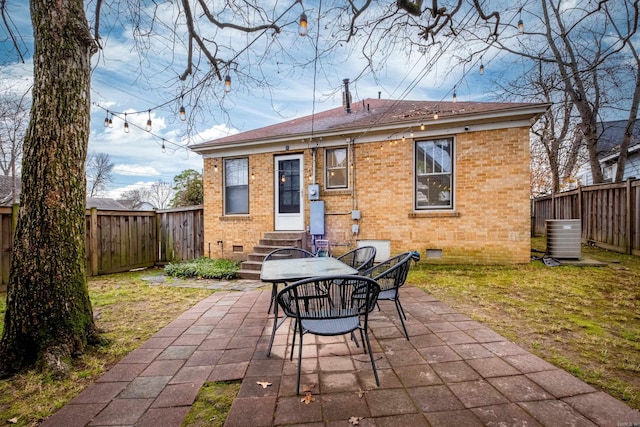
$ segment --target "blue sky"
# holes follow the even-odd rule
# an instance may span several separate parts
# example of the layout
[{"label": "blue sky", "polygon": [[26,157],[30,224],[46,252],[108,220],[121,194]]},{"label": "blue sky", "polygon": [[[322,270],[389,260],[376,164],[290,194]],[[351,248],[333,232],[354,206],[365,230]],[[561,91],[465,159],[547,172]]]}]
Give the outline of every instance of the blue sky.
[{"label": "blue sky", "polygon": [[[380,91],[383,98],[440,100],[450,99],[455,85],[458,100],[489,100],[493,89],[492,80],[501,75],[510,64],[496,60],[494,54],[483,57],[486,73],[481,77],[477,71],[477,58],[466,67],[452,67],[448,54],[425,56],[415,52],[409,58],[403,52],[391,51],[385,67],[377,69],[375,76],[356,79],[364,65],[361,52],[350,46],[342,46],[306,68],[287,65],[287,56],[268,56],[261,61],[249,51],[237,57],[233,79],[246,83],[260,72],[275,85],[270,88],[235,85],[230,93],[224,94],[222,83],[216,81],[207,98],[198,100],[202,108],[190,123],[192,127],[178,119],[177,112],[181,104],[192,114],[190,95],[179,99],[183,89],[176,78],[185,68],[185,52],[179,41],[173,44],[149,42],[142,49],[149,56],[141,59],[135,47],[130,26],[112,25],[107,19],[103,24],[103,48],[94,58],[94,71],[92,79],[92,112],[89,151],[108,153],[114,165],[113,182],[107,196],[116,198],[125,190],[159,180],[172,183],[174,176],[186,169],[202,170],[202,158],[186,146],[236,132],[253,129],[340,105],[342,81],[346,77],[352,80],[350,87],[354,100],[377,97]],[[9,3],[11,15],[23,38],[26,62],[21,65],[4,42],[0,44],[0,64],[4,64],[0,81],[20,82],[20,86],[28,86],[31,78],[32,40],[27,0]],[[278,45],[292,58],[315,58],[314,36],[325,27],[312,21],[317,10],[308,6],[306,10],[309,17],[309,37],[298,37],[296,22],[301,11],[293,8],[284,19],[289,23],[276,37]],[[237,52],[252,41],[254,36],[233,34],[227,39]],[[257,51],[273,41],[272,36],[264,35],[253,45]],[[170,20],[175,10],[166,2],[158,12]],[[153,124],[151,133],[143,130],[149,116]],[[130,125],[130,133],[124,133],[124,112]],[[104,118],[112,118],[113,128],[104,127]],[[221,99],[224,111],[218,106]]]}]

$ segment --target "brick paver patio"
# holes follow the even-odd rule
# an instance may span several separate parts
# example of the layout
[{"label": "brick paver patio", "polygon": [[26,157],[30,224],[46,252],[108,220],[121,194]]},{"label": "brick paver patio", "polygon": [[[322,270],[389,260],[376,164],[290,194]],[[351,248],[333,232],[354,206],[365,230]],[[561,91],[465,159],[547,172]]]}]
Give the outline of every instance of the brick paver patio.
[{"label": "brick paver patio", "polygon": [[[294,426],[349,426],[356,422],[361,426],[411,426],[600,426],[623,427],[640,426],[640,412],[590,386],[519,347],[488,328],[453,310],[419,289],[406,285],[402,294],[410,340],[403,337],[393,302],[381,302],[381,311],[374,311],[371,318],[372,344],[381,384],[376,388],[369,358],[346,337],[305,337],[302,385],[310,389],[314,400],[307,404],[295,395],[297,353],[292,363],[288,358],[290,326],[287,322],[278,330],[271,357],[265,356],[272,324],[267,312],[271,291],[217,292],[194,306],[143,344],[41,425],[46,426],[180,426],[202,385],[208,381],[242,380],[240,391],[232,406],[226,423],[227,427]],[[256,382],[271,382],[265,389]]]}]

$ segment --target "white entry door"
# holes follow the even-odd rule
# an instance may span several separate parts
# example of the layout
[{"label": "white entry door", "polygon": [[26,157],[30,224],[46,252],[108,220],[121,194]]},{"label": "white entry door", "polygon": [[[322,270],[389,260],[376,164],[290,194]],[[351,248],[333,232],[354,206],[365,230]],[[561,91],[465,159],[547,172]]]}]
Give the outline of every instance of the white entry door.
[{"label": "white entry door", "polygon": [[275,231],[300,231],[304,229],[304,212],[302,184],[303,180],[303,154],[294,154],[292,155],[279,156],[275,158],[274,176],[275,194]]}]

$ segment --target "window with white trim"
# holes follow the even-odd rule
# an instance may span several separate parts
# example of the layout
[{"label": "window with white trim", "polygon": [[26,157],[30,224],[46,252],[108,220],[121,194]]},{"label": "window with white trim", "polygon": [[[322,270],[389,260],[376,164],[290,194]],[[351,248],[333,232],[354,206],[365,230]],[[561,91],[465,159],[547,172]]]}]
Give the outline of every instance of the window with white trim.
[{"label": "window with white trim", "polygon": [[249,188],[248,184],[249,178],[248,158],[224,159],[224,170],[225,176],[224,188],[225,214],[249,214]]},{"label": "window with white trim", "polygon": [[327,189],[346,188],[348,187],[348,152],[347,147],[342,147],[340,148],[326,149],[325,185]]},{"label": "window with white trim", "polygon": [[454,149],[453,138],[443,138],[425,141],[416,141],[415,146],[415,200],[414,205],[416,210],[453,209],[453,160]]}]

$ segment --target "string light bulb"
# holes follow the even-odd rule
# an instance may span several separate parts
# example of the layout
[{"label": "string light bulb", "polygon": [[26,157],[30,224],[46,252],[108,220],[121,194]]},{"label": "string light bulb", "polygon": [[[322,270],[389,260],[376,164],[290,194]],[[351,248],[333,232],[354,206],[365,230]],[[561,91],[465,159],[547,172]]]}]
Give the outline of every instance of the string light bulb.
[{"label": "string light bulb", "polygon": [[124,131],[125,133],[129,133],[129,125],[127,119],[127,113],[125,113],[124,127]]},{"label": "string light bulb", "polygon": [[185,121],[186,119],[186,109],[185,111],[183,96],[181,98],[181,106],[179,110],[179,116],[181,121]]},{"label": "string light bulb", "polygon": [[163,138],[162,145],[162,153],[166,153],[165,141]]},{"label": "string light bulb", "polygon": [[298,31],[300,36],[306,36],[308,33],[308,22],[307,15],[303,12],[300,16],[299,27],[299,31]]},{"label": "string light bulb", "polygon": [[254,169],[252,166],[251,180],[255,180],[255,176]]},{"label": "string light bulb", "polygon": [[148,113],[148,118],[146,126],[146,130],[147,132],[151,132],[152,128],[152,123],[150,113],[151,110],[149,110]]},{"label": "string light bulb", "polygon": [[456,86],[454,86],[453,93],[452,102],[455,103],[457,102],[457,99]]},{"label": "string light bulb", "polygon": [[281,182],[284,183],[286,182],[286,178],[284,174],[281,176]]},{"label": "string light bulb", "polygon": [[216,172],[218,172],[218,167],[217,160],[214,164],[214,172],[218,173]]},{"label": "string light bulb", "polygon": [[231,79],[230,75],[226,74],[228,75],[225,78],[225,85],[224,87],[225,93],[229,93],[231,90]]},{"label": "string light bulb", "polygon": [[113,128],[113,122],[112,117],[113,119],[113,114],[111,114],[111,116],[108,121],[108,126],[109,128]]},{"label": "string light bulb", "polygon": [[522,19],[519,19],[517,26],[518,30],[518,34],[523,34],[524,32],[524,24]]},{"label": "string light bulb", "polygon": [[423,122],[420,126],[421,131],[422,130],[425,130],[425,126]]},{"label": "string light bulb", "polygon": [[109,123],[109,112],[107,109],[106,114],[106,116],[104,120],[104,127],[108,127]]},{"label": "string light bulb", "polygon": [[439,116],[438,112],[435,112],[433,116],[433,118],[434,120],[438,120]]},{"label": "string light bulb", "polygon": [[482,57],[481,59],[481,62],[479,70],[479,74],[482,75],[484,75],[485,69],[484,65],[482,61]]}]

